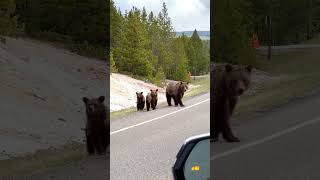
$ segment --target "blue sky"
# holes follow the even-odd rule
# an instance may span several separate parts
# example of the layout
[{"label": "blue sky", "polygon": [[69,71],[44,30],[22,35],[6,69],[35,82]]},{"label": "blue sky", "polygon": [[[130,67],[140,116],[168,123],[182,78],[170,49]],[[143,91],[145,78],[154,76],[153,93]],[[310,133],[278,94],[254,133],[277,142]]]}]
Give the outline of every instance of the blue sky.
[{"label": "blue sky", "polygon": [[117,7],[123,12],[126,10],[129,10],[134,6],[141,9],[144,5],[148,13],[152,10],[156,14],[158,14],[162,8],[162,3],[165,2],[167,6],[169,15],[173,24],[175,31],[193,31],[195,28],[199,31],[210,31],[210,0],[114,0]]}]

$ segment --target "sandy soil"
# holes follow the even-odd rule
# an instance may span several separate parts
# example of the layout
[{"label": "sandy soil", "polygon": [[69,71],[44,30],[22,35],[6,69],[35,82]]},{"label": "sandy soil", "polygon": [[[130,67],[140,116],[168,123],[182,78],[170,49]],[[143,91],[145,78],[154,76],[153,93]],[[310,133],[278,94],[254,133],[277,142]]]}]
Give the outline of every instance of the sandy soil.
[{"label": "sandy soil", "polygon": [[83,142],[84,134],[81,128],[84,127],[85,119],[84,105],[82,101],[83,96],[93,97],[94,96],[107,95],[106,84],[106,62],[91,59],[80,56],[63,49],[58,49],[51,45],[34,40],[28,39],[21,39],[7,38],[6,44],[0,44],[0,112],[1,116],[0,127],[0,159],[4,159],[29,153],[32,153],[39,149],[46,149],[51,146],[58,146],[72,141]]},{"label": "sandy soil", "polygon": [[[158,89],[158,101],[159,103],[164,102],[166,102],[165,89],[157,86],[153,84],[147,83],[143,81],[132,78],[128,76],[116,73],[112,73],[110,76],[110,86],[111,90],[110,99],[110,110],[111,112],[129,108],[136,107],[136,92],[143,92],[144,97],[145,96],[150,92],[150,89]],[[188,91],[190,91],[197,86],[190,84],[189,87]],[[172,82],[169,80],[165,83]]]}]

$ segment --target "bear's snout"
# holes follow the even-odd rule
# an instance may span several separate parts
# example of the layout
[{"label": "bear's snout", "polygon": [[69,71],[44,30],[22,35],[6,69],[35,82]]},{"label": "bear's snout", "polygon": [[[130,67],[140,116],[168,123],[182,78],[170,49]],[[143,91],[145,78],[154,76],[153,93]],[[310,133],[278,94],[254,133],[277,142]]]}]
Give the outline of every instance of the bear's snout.
[{"label": "bear's snout", "polygon": [[94,110],[95,110],[93,105],[90,105],[88,108],[89,113],[90,112],[94,112]]},{"label": "bear's snout", "polygon": [[238,92],[239,95],[242,95],[244,93],[244,89],[239,89]]}]

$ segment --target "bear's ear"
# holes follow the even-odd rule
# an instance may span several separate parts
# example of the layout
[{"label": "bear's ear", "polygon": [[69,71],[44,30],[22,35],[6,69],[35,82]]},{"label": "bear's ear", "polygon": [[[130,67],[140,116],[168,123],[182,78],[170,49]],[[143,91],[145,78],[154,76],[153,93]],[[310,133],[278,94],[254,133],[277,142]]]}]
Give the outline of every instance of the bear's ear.
[{"label": "bear's ear", "polygon": [[156,92],[158,92],[158,89],[156,89]]},{"label": "bear's ear", "polygon": [[180,84],[182,85],[183,83],[181,80]]},{"label": "bear's ear", "polygon": [[142,95],[143,93],[144,92],[139,93]]},{"label": "bear's ear", "polygon": [[225,66],[225,70],[228,72],[232,71],[233,68],[232,65],[228,64]]},{"label": "bear's ear", "polygon": [[138,92],[135,93],[138,95]]},{"label": "bear's ear", "polygon": [[250,65],[249,64],[246,68],[247,71],[250,72],[252,71],[252,66]]},{"label": "bear's ear", "polygon": [[150,93],[151,92],[154,90],[150,89]]},{"label": "bear's ear", "polygon": [[90,100],[86,97],[83,97],[82,99],[85,104],[88,104],[86,103]]},{"label": "bear's ear", "polygon": [[105,97],[104,96],[100,96],[98,99],[101,104],[105,99]]}]

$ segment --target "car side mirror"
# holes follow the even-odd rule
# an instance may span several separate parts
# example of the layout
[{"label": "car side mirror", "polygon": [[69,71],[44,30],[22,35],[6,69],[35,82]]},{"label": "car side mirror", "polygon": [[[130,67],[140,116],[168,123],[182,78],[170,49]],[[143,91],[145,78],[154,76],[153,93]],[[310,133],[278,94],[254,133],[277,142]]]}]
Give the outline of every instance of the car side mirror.
[{"label": "car side mirror", "polygon": [[210,134],[202,134],[204,135],[194,136],[187,139],[181,148],[177,155],[176,161],[173,167],[173,173],[175,180],[197,180],[201,179],[205,180],[210,179]]}]

